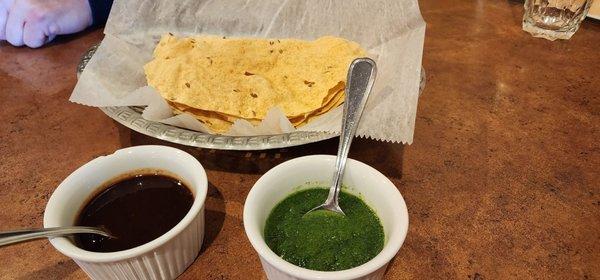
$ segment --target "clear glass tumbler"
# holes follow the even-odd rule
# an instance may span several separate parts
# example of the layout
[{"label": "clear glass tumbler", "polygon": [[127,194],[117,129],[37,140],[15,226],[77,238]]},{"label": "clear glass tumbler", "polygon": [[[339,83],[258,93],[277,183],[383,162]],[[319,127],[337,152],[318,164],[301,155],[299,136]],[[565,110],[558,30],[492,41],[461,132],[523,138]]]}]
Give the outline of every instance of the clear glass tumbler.
[{"label": "clear glass tumbler", "polygon": [[533,36],[547,39],[553,41],[557,39],[569,39],[577,30],[580,24],[586,16],[593,0],[525,0],[524,8],[525,10],[523,20],[523,30],[529,32]]}]

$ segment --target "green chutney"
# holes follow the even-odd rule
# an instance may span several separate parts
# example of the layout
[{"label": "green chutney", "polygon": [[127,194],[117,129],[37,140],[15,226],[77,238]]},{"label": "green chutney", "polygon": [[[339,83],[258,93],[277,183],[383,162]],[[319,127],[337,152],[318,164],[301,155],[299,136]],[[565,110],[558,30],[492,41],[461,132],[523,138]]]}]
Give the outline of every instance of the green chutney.
[{"label": "green chutney", "polygon": [[344,191],[340,192],[339,204],[346,215],[345,216],[332,212],[321,210],[304,215],[310,210],[324,202],[328,195],[329,189],[313,188],[293,193],[278,204],[271,212],[266,222],[264,233],[266,243],[274,252],[285,260],[298,266],[313,270],[324,271],[337,271],[353,268],[365,263],[372,259],[382,250],[384,243],[384,235],[383,228],[379,219],[372,209],[359,198]]}]

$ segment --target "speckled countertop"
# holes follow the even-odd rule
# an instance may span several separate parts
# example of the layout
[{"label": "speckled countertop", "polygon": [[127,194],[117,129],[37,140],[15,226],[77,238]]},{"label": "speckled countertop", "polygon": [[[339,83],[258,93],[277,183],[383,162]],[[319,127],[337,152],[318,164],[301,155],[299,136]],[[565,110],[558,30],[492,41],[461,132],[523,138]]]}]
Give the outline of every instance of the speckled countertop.
[{"label": "speckled countertop", "polygon": [[[358,139],[350,155],[379,169],[395,183],[405,198],[410,213],[410,227],[405,243],[387,271],[386,279],[600,279],[600,21],[586,20],[571,40],[551,42],[534,38],[521,30],[522,3],[517,1],[420,1],[427,28],[423,63],[427,73],[427,84],[419,102],[414,143],[408,146]],[[0,45],[0,230],[41,226],[44,207],[54,188],[73,170],[93,158],[127,146],[145,144],[168,144],[133,132],[112,121],[99,110],[70,103],[68,98],[76,81],[75,68],[82,53],[103,37],[100,30],[60,39],[56,44],[37,50]],[[337,140],[330,140],[297,148],[249,153],[183,148],[197,156],[207,170],[210,183],[205,246],[194,264],[182,275],[181,279],[264,279],[258,258],[245,236],[242,224],[243,203],[250,188],[261,175],[276,164],[301,155],[336,152]],[[85,275],[74,262],[59,253],[45,240],[0,249],[0,279],[83,279]]]}]

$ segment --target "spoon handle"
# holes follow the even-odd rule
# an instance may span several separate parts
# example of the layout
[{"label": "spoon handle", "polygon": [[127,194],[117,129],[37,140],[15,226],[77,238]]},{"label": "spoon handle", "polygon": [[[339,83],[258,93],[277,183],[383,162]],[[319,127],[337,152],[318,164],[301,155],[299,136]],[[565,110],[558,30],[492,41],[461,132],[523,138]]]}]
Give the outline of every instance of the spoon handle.
[{"label": "spoon handle", "polygon": [[343,110],[342,125],[338,150],[338,155],[336,159],[335,168],[332,184],[335,188],[331,188],[326,202],[334,202],[338,206],[338,197],[349,150],[358,126],[359,121],[372,88],[376,75],[377,70],[375,62],[369,58],[358,58],[353,61],[349,68],[345,93],[345,98]]},{"label": "spoon handle", "polygon": [[91,227],[75,226],[70,227],[59,227],[51,228],[33,229],[10,231],[0,232],[0,247],[30,240],[43,238],[50,237],[55,237],[80,233],[87,233],[98,234],[104,236],[111,237],[111,235],[97,228]]}]

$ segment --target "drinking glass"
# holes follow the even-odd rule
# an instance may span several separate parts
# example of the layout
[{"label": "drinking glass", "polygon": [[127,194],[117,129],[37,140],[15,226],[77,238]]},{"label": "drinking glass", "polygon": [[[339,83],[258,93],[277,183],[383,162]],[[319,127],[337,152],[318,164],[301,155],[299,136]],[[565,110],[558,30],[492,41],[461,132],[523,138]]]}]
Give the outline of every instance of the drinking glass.
[{"label": "drinking glass", "polygon": [[525,10],[523,20],[523,30],[528,32],[533,36],[547,39],[553,41],[557,39],[569,39],[577,30],[580,24],[586,16],[593,0],[525,0],[524,8]]}]

